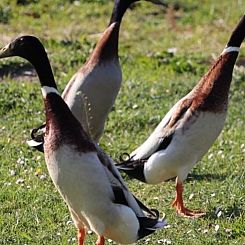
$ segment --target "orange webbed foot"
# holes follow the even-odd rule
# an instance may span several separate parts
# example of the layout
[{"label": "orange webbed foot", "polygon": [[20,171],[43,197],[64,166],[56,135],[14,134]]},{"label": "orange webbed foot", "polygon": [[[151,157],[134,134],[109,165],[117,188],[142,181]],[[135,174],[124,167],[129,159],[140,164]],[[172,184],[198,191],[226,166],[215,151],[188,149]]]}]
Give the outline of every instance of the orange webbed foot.
[{"label": "orange webbed foot", "polygon": [[182,194],[183,192],[183,187],[182,182],[178,182],[178,176],[176,179],[176,196],[174,202],[173,201],[172,206],[174,206],[178,214],[184,217],[193,218],[197,218],[202,216],[206,214],[205,212],[201,211],[194,211],[189,209],[184,206]]},{"label": "orange webbed foot", "polygon": [[172,205],[175,207],[177,214],[183,217],[192,218],[198,218],[204,216],[206,213],[202,211],[195,210],[191,210],[187,208],[183,205],[180,205],[180,204],[175,201],[177,200],[175,200]]}]

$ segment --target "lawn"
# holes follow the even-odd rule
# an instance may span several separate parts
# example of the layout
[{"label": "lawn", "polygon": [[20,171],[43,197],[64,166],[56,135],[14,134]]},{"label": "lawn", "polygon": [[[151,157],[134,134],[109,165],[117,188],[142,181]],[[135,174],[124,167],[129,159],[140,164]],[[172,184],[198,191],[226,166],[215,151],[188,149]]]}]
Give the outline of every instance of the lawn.
[{"label": "lawn", "polygon": [[[123,73],[123,83],[114,108],[109,117],[100,146],[116,160],[124,152],[130,152],[145,140],[172,105],[188,92],[196,83],[223,49],[235,25],[244,13],[245,5],[244,1],[236,0],[211,1],[178,0],[167,8],[142,1],[127,12],[123,21],[120,36],[120,57]],[[25,142],[30,136],[30,130],[44,122],[43,104],[38,80],[31,66],[26,61],[19,58],[0,60],[0,183],[1,187],[0,198],[0,244],[39,245],[76,244],[76,229],[72,223],[68,210],[54,187],[48,174],[43,155],[29,148]],[[245,244],[245,170],[244,166],[245,150],[245,66],[245,45],[243,44],[234,72],[230,93],[229,111],[224,130],[210,150],[191,172],[185,184],[184,197],[189,208],[206,210],[207,214],[201,219],[188,219],[177,216],[171,204],[175,194],[175,182],[171,181],[154,186],[147,185],[125,178],[131,191],[146,204],[166,215],[168,223],[167,227],[140,241],[136,244]],[[51,1],[23,0],[1,0],[0,5],[0,48],[20,34],[31,34],[40,37],[46,48],[61,92],[70,78],[83,63],[108,23],[113,1],[100,0],[94,1],[88,0],[74,1],[55,0]],[[88,234],[86,244],[93,244],[96,237]]]}]

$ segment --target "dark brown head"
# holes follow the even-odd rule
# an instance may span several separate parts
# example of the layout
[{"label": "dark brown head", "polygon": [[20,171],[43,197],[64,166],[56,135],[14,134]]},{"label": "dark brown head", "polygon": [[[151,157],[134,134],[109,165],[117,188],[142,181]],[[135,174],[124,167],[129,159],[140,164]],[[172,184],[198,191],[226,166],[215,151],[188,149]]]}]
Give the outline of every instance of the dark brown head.
[{"label": "dark brown head", "polygon": [[55,84],[52,72],[49,61],[47,55],[47,54],[42,44],[39,39],[34,36],[22,36],[17,38],[13,41],[0,50],[0,59],[14,56],[18,56],[27,60],[33,65],[38,74],[42,86],[48,86],[56,88],[56,84]]},{"label": "dark brown head", "polygon": [[[36,37],[32,36],[22,36],[17,38],[13,41],[0,50],[0,58],[2,58],[14,56],[18,56],[23,58],[31,62],[32,64],[33,60],[37,59],[39,54],[41,54],[46,53],[44,48],[40,41]],[[37,54],[37,55],[34,55],[34,53]]]}]

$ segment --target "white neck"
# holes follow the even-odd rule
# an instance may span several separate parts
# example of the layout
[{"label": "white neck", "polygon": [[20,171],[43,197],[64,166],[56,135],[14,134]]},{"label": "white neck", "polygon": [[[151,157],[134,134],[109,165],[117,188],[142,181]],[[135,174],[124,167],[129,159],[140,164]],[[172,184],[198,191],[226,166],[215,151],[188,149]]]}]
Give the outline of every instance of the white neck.
[{"label": "white neck", "polygon": [[45,99],[47,95],[47,94],[51,93],[55,93],[59,95],[60,95],[58,91],[54,87],[44,86],[42,87],[41,88],[42,94]]},{"label": "white neck", "polygon": [[239,52],[240,50],[240,48],[238,47],[227,47],[222,51],[221,55],[231,52]]}]

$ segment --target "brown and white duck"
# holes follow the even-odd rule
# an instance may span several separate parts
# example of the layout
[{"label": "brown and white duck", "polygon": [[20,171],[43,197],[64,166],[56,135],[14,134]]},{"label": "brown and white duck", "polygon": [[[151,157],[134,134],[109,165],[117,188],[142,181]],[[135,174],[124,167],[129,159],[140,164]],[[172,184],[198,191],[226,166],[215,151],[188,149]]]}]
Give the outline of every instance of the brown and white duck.
[{"label": "brown and white duck", "polygon": [[28,60],[34,67],[38,75],[44,100],[46,119],[46,128],[44,138],[44,149],[45,159],[49,173],[56,187],[68,206],[75,224],[78,229],[78,244],[83,245],[86,228],[94,231],[98,236],[97,245],[104,245],[104,237],[109,238],[119,243],[125,244],[132,243],[145,236],[164,226],[166,222],[159,219],[159,213],[155,210],[150,210],[146,207],[130,193],[119,173],[112,161],[97,145],[88,135],[73,114],[58,92],[49,61],[44,48],[40,41],[36,37],[30,36],[22,36],[13,41],[4,48],[0,50],[0,58],[15,56],[19,56]]},{"label": "brown and white duck", "polygon": [[183,181],[186,179],[189,172],[193,167],[203,156],[207,152],[221,132],[224,126],[228,105],[228,97],[234,65],[238,56],[240,46],[244,39],[245,33],[245,16],[243,16],[233,32],[227,45],[221,54],[208,71],[191,91],[174,105],[149,137],[142,145],[132,152],[127,160],[123,161],[117,165],[118,169],[123,171],[130,176],[149,184],[157,184],[172,178],[176,177],[176,196],[173,205],[176,209],[178,214],[190,217],[197,217],[205,214],[200,211],[193,211],[185,207],[182,196],[183,190]]},{"label": "brown and white duck", "polygon": [[[118,52],[119,32],[122,19],[125,12],[132,3],[139,1],[140,0],[115,0],[111,18],[108,26],[102,35],[91,55],[87,61],[70,80],[62,93],[62,97],[65,101],[74,115],[80,122],[92,139],[98,143],[103,133],[106,120],[113,106],[121,85],[122,77],[121,67],[119,61]],[[43,151],[43,138],[42,134],[36,137],[36,132],[39,128],[33,131],[32,136],[32,140],[28,141],[28,145],[32,146],[41,151]],[[147,0],[156,3],[161,2],[161,0]],[[40,127],[43,131],[45,126]]]}]

